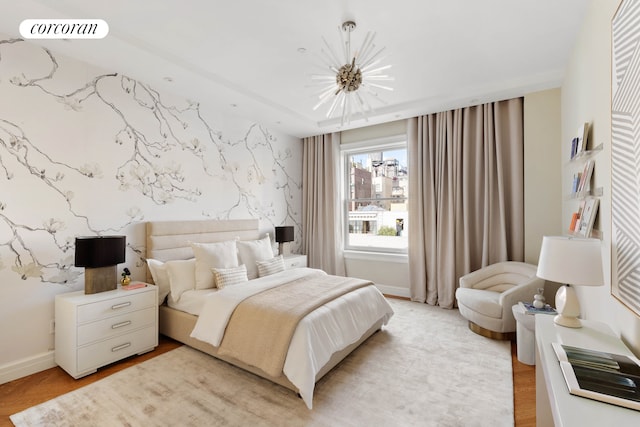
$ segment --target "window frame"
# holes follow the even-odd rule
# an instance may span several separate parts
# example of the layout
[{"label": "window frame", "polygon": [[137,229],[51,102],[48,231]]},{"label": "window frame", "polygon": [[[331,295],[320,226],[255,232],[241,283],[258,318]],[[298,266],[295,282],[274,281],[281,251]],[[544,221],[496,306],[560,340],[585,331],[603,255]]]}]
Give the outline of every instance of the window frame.
[{"label": "window frame", "polygon": [[[406,256],[408,252],[408,247],[403,249],[386,248],[382,247],[358,246],[350,244],[349,240],[349,204],[353,201],[350,197],[350,170],[349,157],[353,155],[362,154],[378,151],[389,151],[401,149],[408,150],[408,143],[406,134],[402,134],[383,138],[372,139],[349,143],[341,145],[340,149],[341,163],[342,197],[341,215],[343,228],[343,247],[346,252],[359,253],[372,253],[384,255],[384,254]],[[374,201],[387,200],[398,200],[394,198],[377,199],[372,195],[371,199],[357,199]],[[409,197],[405,195],[404,199],[408,201]]]}]

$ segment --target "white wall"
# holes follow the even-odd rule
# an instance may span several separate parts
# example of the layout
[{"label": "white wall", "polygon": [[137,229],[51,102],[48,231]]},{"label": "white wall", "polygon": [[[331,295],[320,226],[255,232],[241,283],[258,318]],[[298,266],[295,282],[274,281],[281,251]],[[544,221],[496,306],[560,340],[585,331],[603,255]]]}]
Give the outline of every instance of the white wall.
[{"label": "white wall", "polygon": [[[604,151],[595,157],[594,181],[596,187],[603,187],[604,193],[601,199],[596,227],[603,231],[605,285],[601,287],[576,287],[581,304],[583,318],[602,321],[608,324],[623,338],[636,354],[640,354],[640,319],[611,295],[611,120],[610,116],[611,96],[611,20],[621,0],[599,0],[591,2],[585,21],[573,52],[562,88],[562,158],[569,159],[569,143],[579,124],[587,121],[592,123],[592,143],[596,144],[604,143]],[[564,203],[562,215],[563,227],[567,225],[571,214],[575,207],[570,203]],[[565,165],[563,169],[563,186],[566,193],[571,177],[571,169]]]},{"label": "white wall", "polygon": [[275,133],[256,123],[207,108],[206,100],[190,101],[170,93],[160,92],[142,82],[59,55],[27,42],[0,43],[0,286],[3,292],[0,301],[0,383],[29,372],[52,366],[53,336],[50,331],[55,294],[83,289],[83,269],[73,267],[74,241],[77,235],[126,234],[128,246],[125,263],[118,266],[119,272],[126,266],[132,271],[134,279],[145,279],[143,221],[164,219],[259,218],[261,231],[270,232],[277,225],[294,225],[298,236],[291,249],[298,250],[300,233],[302,146],[298,138]]},{"label": "white wall", "polygon": [[525,262],[537,264],[543,235],[561,234],[562,230],[561,215],[562,211],[562,186],[557,184],[561,182],[560,157],[560,140],[561,136],[560,113],[560,89],[554,89],[526,95],[524,99],[524,155],[525,161],[524,165],[525,243]]},{"label": "white wall", "polygon": [[[524,212],[525,262],[537,265],[543,236],[562,234],[562,194],[561,175],[561,117],[560,112],[561,90],[557,88],[549,90],[528,94],[524,98]],[[547,301],[553,304],[556,292],[560,284],[547,281],[544,294]]]}]

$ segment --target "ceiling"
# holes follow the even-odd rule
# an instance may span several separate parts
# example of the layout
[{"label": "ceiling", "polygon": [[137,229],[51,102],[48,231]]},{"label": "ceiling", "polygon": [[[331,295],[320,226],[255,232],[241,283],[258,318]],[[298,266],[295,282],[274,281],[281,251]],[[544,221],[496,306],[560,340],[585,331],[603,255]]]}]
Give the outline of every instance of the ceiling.
[{"label": "ceiling", "polygon": [[[285,133],[300,137],[364,126],[522,95],[531,92],[560,86],[571,50],[590,2],[586,0],[309,0],[120,0],[97,1],[76,0],[1,0],[0,34],[19,38],[18,26],[23,19],[42,18],[93,18],[105,20],[109,25],[109,36],[100,40],[34,40],[55,52],[66,54],[151,84],[155,87],[256,121]],[[391,64],[392,92],[382,91],[381,97],[387,104],[374,104],[374,111],[341,127],[339,117],[326,118],[327,104],[314,111],[316,89],[311,86],[311,74],[326,73],[317,66],[324,39],[337,48],[340,41],[339,28],[345,20],[354,20],[358,26],[351,36],[354,46],[360,44],[368,31],[376,32],[376,45],[385,48],[384,64]]]}]

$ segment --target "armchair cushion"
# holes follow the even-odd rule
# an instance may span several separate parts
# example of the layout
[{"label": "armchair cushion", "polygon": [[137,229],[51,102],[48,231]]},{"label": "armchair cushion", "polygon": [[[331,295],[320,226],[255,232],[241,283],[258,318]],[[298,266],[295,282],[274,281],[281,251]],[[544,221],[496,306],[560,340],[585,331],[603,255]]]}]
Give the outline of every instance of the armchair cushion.
[{"label": "armchair cushion", "polygon": [[500,293],[498,292],[474,289],[465,289],[461,288],[456,295],[458,299],[463,300],[466,308],[475,312],[480,313],[499,320],[502,316],[502,308],[499,303]]}]

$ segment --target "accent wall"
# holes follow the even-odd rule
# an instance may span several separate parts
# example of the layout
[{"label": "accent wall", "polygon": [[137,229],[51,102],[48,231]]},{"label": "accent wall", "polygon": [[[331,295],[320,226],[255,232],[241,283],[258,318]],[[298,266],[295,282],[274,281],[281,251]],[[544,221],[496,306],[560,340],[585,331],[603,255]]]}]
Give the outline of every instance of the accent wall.
[{"label": "accent wall", "polygon": [[127,236],[126,263],[118,265],[118,274],[128,266],[134,280],[144,280],[144,222],[150,220],[226,219],[259,218],[261,231],[273,233],[274,225],[294,225],[297,235],[291,250],[297,251],[300,234],[302,145],[298,138],[274,132],[258,123],[207,107],[207,99],[191,100],[163,91],[113,70],[105,70],[60,55],[36,44],[0,36],[0,285],[3,297],[0,301],[0,383],[53,365],[53,337],[51,333],[55,294],[84,289],[83,269],[73,267],[75,236],[123,234]]}]

